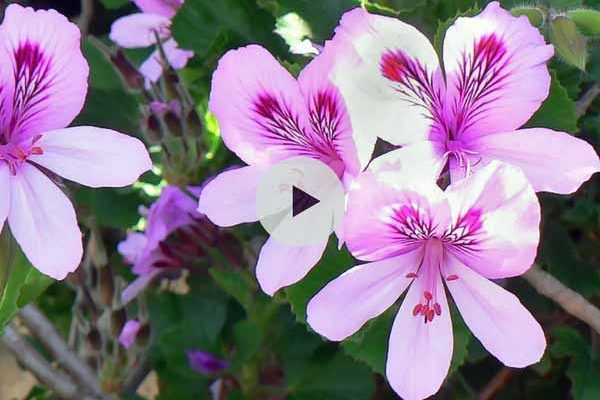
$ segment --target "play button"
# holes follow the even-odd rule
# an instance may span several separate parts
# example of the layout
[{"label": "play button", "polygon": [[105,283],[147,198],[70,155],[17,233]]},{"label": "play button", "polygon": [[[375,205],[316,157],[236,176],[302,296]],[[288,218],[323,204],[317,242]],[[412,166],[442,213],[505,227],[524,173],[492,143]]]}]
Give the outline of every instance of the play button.
[{"label": "play button", "polygon": [[332,169],[320,161],[307,157],[297,157],[284,160],[270,167],[260,180],[257,191],[257,212],[261,223],[274,239],[283,244],[297,246],[321,243],[326,240],[333,231],[340,227],[344,212],[344,190],[342,184]]},{"label": "play button", "polygon": [[295,217],[299,214],[305,211],[311,207],[319,203],[319,200],[313,197],[309,194],[305,192],[301,189],[295,186],[292,186],[292,216]]}]

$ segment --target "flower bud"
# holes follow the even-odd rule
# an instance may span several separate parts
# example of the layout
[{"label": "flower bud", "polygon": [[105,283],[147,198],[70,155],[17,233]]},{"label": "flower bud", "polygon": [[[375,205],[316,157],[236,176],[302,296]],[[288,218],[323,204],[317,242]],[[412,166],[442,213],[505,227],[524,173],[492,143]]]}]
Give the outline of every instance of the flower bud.
[{"label": "flower bud", "polygon": [[115,290],[114,281],[111,268],[107,266],[99,269],[98,282],[99,293],[100,297],[100,301],[105,305],[110,307],[112,304]]},{"label": "flower bud", "polygon": [[137,335],[137,344],[142,347],[146,347],[148,344],[150,340],[151,332],[151,328],[149,324],[150,323],[144,323],[140,328]]},{"label": "flower bud", "polygon": [[229,363],[226,361],[216,357],[210,353],[198,350],[188,350],[187,353],[188,362],[191,369],[201,374],[206,375],[211,375],[216,374],[229,367]]},{"label": "flower bud", "polygon": [[527,17],[532,25],[536,27],[540,27],[544,24],[546,17],[546,10],[536,6],[524,6],[516,6],[510,10],[513,16],[517,17],[523,15]]},{"label": "flower bud", "polygon": [[113,64],[120,73],[128,87],[132,89],[139,90],[143,89],[144,83],[144,78],[140,72],[132,65],[121,50],[119,50],[110,56],[110,58]]},{"label": "flower bud", "polygon": [[196,110],[193,109],[188,112],[186,119],[187,129],[186,133],[192,136],[200,136],[203,130],[203,124]]},{"label": "flower bud", "polygon": [[553,19],[550,24],[550,40],[554,46],[558,55],[566,62],[582,70],[585,70],[588,55],[587,50],[587,42],[585,37],[579,33],[574,22],[566,17],[560,16]]},{"label": "flower bud", "polygon": [[170,110],[165,113],[164,118],[165,123],[167,126],[170,134],[174,136],[181,137],[183,134],[183,129],[182,125],[181,120],[177,114],[173,111]]},{"label": "flower bud", "polygon": [[127,320],[126,312],[124,308],[121,308],[116,310],[111,313],[111,332],[114,337],[118,337],[124,326]]},{"label": "flower bud", "polygon": [[600,35],[600,11],[589,9],[575,9],[567,12],[567,16],[572,20],[582,33],[588,36],[595,36]]},{"label": "flower bud", "polygon": [[95,351],[99,351],[100,350],[102,346],[102,342],[101,338],[100,333],[95,327],[92,327],[86,336],[86,341],[89,347]]},{"label": "flower bud", "polygon": [[145,118],[145,122],[144,131],[149,142],[156,143],[160,142],[162,138],[162,131],[160,121],[155,114],[150,114]]}]

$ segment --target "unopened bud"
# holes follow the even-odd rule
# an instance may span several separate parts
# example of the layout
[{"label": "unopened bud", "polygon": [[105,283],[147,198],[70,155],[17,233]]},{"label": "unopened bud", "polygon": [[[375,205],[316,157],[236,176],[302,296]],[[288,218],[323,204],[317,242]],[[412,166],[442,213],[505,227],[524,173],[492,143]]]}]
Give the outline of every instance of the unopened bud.
[{"label": "unopened bud", "polygon": [[540,27],[544,24],[546,17],[546,10],[541,9],[540,7],[532,6],[517,6],[510,10],[513,16],[519,17],[523,15],[527,17],[532,25],[536,27]]},{"label": "unopened bud", "polygon": [[162,131],[160,122],[157,116],[151,113],[145,120],[145,129],[144,129],[147,138],[150,142],[157,143],[162,139]]},{"label": "unopened bud", "polygon": [[116,310],[111,313],[111,332],[114,337],[118,337],[124,326],[127,320],[126,310],[123,308]]},{"label": "unopened bud", "polygon": [[590,36],[596,36],[600,35],[600,11],[595,10],[591,9],[575,9],[567,12],[567,16],[573,21],[583,34]]},{"label": "unopened bud", "polygon": [[587,42],[585,37],[578,32],[577,27],[573,21],[566,17],[559,16],[553,19],[550,24],[550,40],[554,46],[559,56],[566,62],[582,70],[585,70],[588,55],[587,50]]},{"label": "unopened bud", "polygon": [[173,111],[170,110],[165,113],[164,118],[165,123],[167,126],[170,134],[174,136],[181,137],[183,133],[183,129],[182,125],[181,120],[177,114]]},{"label": "unopened bud", "polygon": [[199,115],[196,110],[192,109],[188,113],[186,120],[187,126],[187,133],[192,136],[200,136],[203,130],[203,125]]},{"label": "unopened bud", "polygon": [[132,65],[121,50],[119,50],[110,57],[112,62],[117,69],[119,71],[125,82],[129,88],[139,90],[143,88],[144,84],[144,79],[140,72]]}]

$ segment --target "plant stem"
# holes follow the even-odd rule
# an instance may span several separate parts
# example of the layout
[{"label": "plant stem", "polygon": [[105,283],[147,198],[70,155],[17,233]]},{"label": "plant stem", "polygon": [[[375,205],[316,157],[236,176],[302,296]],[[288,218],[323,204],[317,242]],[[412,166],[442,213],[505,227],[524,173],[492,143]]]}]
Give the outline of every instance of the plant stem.
[{"label": "plant stem", "polygon": [[524,274],[523,278],[528,282],[541,294],[552,300],[562,307],[567,312],[573,316],[586,323],[599,334],[600,332],[600,310],[575,291],[567,287],[550,274],[544,271],[539,266],[535,265]]}]

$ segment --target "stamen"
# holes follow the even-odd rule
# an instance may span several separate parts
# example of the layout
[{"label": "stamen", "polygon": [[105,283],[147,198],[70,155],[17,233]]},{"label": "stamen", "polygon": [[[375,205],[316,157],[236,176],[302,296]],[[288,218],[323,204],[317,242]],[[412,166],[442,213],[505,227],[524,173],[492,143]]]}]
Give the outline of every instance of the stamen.
[{"label": "stamen", "polygon": [[406,278],[413,279],[418,277],[418,275],[416,273],[412,272],[406,274]]},{"label": "stamen", "polygon": [[459,277],[457,275],[453,274],[446,276],[446,281],[453,281],[459,279]]}]

